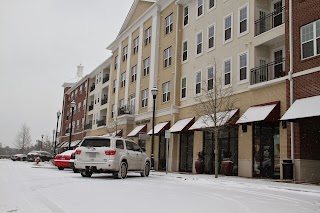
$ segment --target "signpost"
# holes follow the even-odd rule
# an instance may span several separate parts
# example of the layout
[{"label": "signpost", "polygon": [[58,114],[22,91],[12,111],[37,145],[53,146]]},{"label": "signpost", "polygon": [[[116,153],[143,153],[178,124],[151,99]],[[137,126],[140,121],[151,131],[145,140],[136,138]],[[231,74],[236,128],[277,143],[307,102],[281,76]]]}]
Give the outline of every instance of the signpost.
[{"label": "signpost", "polygon": [[170,135],[170,130],[165,130],[166,145],[166,175],[168,172],[168,152],[169,150],[168,151],[169,147],[169,141],[170,137],[171,133]]}]

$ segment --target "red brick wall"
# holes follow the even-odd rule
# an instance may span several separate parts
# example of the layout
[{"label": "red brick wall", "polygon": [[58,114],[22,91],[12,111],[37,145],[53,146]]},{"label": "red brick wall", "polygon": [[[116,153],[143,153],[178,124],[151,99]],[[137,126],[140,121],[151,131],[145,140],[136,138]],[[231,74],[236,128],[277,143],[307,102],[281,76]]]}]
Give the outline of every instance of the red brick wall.
[{"label": "red brick wall", "polygon": [[[305,25],[316,20],[320,19],[320,0],[292,0],[293,4],[292,9],[293,19],[292,23],[293,23],[293,68],[294,72],[298,72],[320,66],[320,55],[307,59],[301,60],[300,28]],[[286,0],[286,20],[285,25],[286,23],[286,66],[289,67],[289,21],[288,23],[289,17],[289,0]]]}]

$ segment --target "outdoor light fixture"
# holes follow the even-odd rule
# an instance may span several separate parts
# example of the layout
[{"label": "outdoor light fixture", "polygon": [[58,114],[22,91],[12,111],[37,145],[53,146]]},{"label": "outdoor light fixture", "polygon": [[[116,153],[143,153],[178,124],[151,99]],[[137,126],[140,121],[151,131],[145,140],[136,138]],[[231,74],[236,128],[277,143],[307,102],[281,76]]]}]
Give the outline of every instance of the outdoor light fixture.
[{"label": "outdoor light fixture", "polygon": [[154,86],[151,90],[151,91],[153,98],[153,111],[152,128],[152,134],[151,151],[151,169],[154,169],[154,135],[155,119],[155,106],[156,102],[155,104],[156,97],[158,93],[158,89],[155,87]]},{"label": "outdoor light fixture", "polygon": [[56,129],[55,133],[54,148],[54,155],[56,155],[56,144],[57,138],[58,126],[59,118],[61,114],[60,109],[57,113],[57,118]]},{"label": "outdoor light fixture", "polygon": [[74,110],[76,104],[74,100],[71,102],[71,110],[72,108],[71,115],[71,119],[70,123],[71,121],[70,125],[71,123],[70,131],[69,144],[68,148],[70,151],[71,147],[71,143],[72,131],[73,126],[72,125],[73,116]]}]

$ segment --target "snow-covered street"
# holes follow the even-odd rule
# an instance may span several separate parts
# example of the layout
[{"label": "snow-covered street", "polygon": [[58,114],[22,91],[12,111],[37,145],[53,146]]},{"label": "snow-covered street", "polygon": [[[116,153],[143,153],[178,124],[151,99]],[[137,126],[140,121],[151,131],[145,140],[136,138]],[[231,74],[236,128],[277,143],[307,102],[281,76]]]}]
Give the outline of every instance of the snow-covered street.
[{"label": "snow-covered street", "polygon": [[33,163],[23,162],[15,162],[8,160],[0,160],[0,212],[17,212],[36,213],[55,212],[59,213],[88,212],[182,212],[278,212],[302,212],[300,213],[320,212],[320,186],[310,185],[280,183],[269,180],[262,180],[233,177],[220,177],[216,180],[213,175],[169,174],[154,172],[147,178],[142,178],[139,174],[129,173],[127,180],[113,179],[111,175],[105,174],[95,174],[90,178],[83,178],[79,173],[75,174],[70,170],[60,171],[49,164],[42,164],[43,166],[35,167]]}]

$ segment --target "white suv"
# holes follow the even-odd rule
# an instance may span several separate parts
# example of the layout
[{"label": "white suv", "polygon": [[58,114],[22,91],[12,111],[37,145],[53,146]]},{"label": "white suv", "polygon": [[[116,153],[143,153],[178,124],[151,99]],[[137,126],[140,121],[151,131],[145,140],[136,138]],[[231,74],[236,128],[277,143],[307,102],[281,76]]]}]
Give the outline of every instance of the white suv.
[{"label": "white suv", "polygon": [[143,177],[149,176],[150,170],[150,158],[146,154],[140,147],[139,145],[130,140],[117,137],[93,136],[89,136],[84,138],[80,145],[75,152],[75,156],[74,167],[80,170],[83,177],[90,177],[94,173],[112,173],[114,178],[119,178],[123,179],[127,177],[127,172],[130,171],[140,172]]}]

